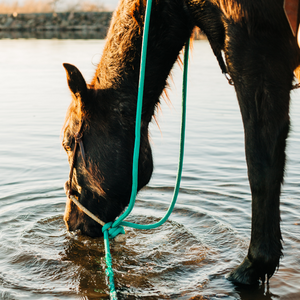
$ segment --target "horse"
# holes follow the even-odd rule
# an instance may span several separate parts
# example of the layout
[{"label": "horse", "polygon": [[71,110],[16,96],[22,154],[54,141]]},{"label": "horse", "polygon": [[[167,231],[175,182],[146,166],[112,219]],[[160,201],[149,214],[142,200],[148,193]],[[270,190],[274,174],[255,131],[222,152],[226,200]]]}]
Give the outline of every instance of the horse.
[{"label": "horse", "polygon": [[[252,198],[251,238],[248,252],[243,262],[229,273],[228,279],[238,284],[251,285],[261,281],[269,280],[278,267],[282,252],[282,239],[280,227],[280,195],[284,174],[286,141],[290,126],[289,113],[290,92],[293,87],[294,71],[300,63],[299,47],[283,8],[283,0],[153,0],[150,23],[141,126],[141,140],[138,170],[138,191],[150,181],[153,170],[152,154],[149,139],[149,124],[154,118],[161,96],[167,85],[168,76],[182,49],[196,27],[200,28],[206,35],[223,73],[230,77],[235,89],[243,121],[245,142],[245,152]],[[70,178],[65,184],[66,194],[73,194],[81,204],[105,223],[112,221],[122,212],[129,202],[131,191],[135,117],[137,103],[138,83],[146,0],[120,0],[112,18],[103,53],[91,83],[87,84],[79,70],[71,64],[64,64],[72,100],[67,112],[63,132],[63,146],[67,153],[71,167]],[[68,231],[80,230],[82,234],[94,237],[102,236],[102,226],[89,217],[68,198],[64,218]],[[81,151],[75,151],[78,145]]]}]

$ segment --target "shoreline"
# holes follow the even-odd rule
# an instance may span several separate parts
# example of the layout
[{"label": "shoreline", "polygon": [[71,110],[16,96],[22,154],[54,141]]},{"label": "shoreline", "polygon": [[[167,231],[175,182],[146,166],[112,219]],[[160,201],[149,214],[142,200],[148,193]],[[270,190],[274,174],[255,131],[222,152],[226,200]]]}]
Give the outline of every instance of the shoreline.
[{"label": "shoreline", "polygon": [[11,14],[0,14],[0,37],[11,36],[16,38],[24,36],[24,37],[49,38],[71,38],[75,36],[83,36],[81,37],[104,39],[106,36],[110,23],[112,15],[112,12],[64,12],[62,13],[45,13]]},{"label": "shoreline", "polygon": [[[27,38],[50,39],[54,38],[63,39],[105,39],[109,27],[113,12],[104,12],[72,12],[48,13],[4,14],[0,14],[0,38],[9,38],[13,39],[20,38]],[[206,39],[205,35],[198,30],[194,30],[194,40]]]}]

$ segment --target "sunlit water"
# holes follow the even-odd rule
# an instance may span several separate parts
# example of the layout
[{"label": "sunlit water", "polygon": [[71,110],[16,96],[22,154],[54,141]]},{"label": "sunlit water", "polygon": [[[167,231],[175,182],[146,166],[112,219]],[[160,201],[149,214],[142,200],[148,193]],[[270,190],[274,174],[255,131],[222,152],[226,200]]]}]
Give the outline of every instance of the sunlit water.
[{"label": "sunlit water", "polygon": [[[187,123],[186,151],[181,189],[175,210],[166,224],[158,229],[149,231],[127,229],[127,240],[125,244],[112,244],[113,267],[119,299],[300,299],[300,209],[299,205],[300,145],[300,92],[292,92],[292,128],[288,142],[286,176],[282,194],[281,208],[284,254],[279,270],[271,280],[269,286],[247,289],[238,288],[225,279],[225,275],[242,261],[247,252],[250,236],[251,204],[244,153],[243,131],[240,114],[233,87],[229,86],[221,72],[207,42],[196,41],[190,58]],[[104,273],[103,240],[77,236],[66,231],[63,219],[65,200],[63,185],[68,176],[69,169],[66,156],[60,145],[60,132],[70,99],[62,62],[74,63],[90,81],[105,42],[101,40],[21,40],[0,40],[0,274],[0,299],[107,299],[109,294]],[[163,215],[171,199],[177,169],[180,116],[181,69],[177,66],[174,71],[172,89],[169,93],[172,104],[162,104],[162,112],[158,114],[159,127],[154,123],[151,127],[151,136],[154,155],[155,171],[151,182],[138,196],[138,201],[130,219],[144,223],[152,222]]]}]

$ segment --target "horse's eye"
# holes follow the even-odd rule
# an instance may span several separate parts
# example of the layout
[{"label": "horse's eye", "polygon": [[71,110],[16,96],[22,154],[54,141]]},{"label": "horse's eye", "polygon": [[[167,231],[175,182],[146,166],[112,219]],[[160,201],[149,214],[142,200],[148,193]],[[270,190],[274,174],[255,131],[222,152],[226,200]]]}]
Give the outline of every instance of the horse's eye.
[{"label": "horse's eye", "polygon": [[71,151],[71,147],[63,143],[64,144],[62,144],[64,149],[67,151]]}]

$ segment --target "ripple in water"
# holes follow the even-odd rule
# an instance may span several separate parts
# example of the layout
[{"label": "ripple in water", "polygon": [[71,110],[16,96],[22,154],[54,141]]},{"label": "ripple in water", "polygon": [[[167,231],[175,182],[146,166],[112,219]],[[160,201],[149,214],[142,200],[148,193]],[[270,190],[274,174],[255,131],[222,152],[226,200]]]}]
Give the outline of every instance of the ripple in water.
[{"label": "ripple in water", "polygon": [[[181,189],[175,210],[166,224],[156,230],[142,231],[128,228],[126,243],[112,243],[112,253],[116,287],[120,299],[235,299],[250,300],[300,299],[300,245],[299,168],[300,117],[299,92],[292,93],[292,129],[288,142],[286,175],[281,202],[282,232],[284,243],[284,254],[279,270],[270,281],[270,286],[248,289],[237,288],[225,279],[225,275],[242,261],[247,252],[250,236],[251,214],[251,199],[244,156],[243,131],[239,110],[234,92],[223,78],[207,41],[195,42],[189,69],[188,113],[185,158]],[[108,299],[109,294],[105,272],[103,239],[91,239],[67,232],[63,220],[65,201],[63,185],[68,176],[69,169],[66,156],[61,148],[59,134],[70,99],[62,63],[69,62],[79,66],[88,81],[93,77],[94,67],[90,60],[101,51],[105,41],[55,40],[0,40],[1,53],[0,60],[1,65],[0,82],[6,82],[0,90],[0,119],[1,125],[0,168],[0,299]],[[180,107],[180,92],[181,72],[177,67],[173,73],[175,85],[170,93],[173,107],[169,108],[162,103],[163,113],[158,116],[160,131],[156,125],[151,126],[151,137],[154,155],[155,171],[151,182],[140,194],[130,219],[135,222],[145,223],[154,222],[163,216],[171,200],[177,166]]]}]

